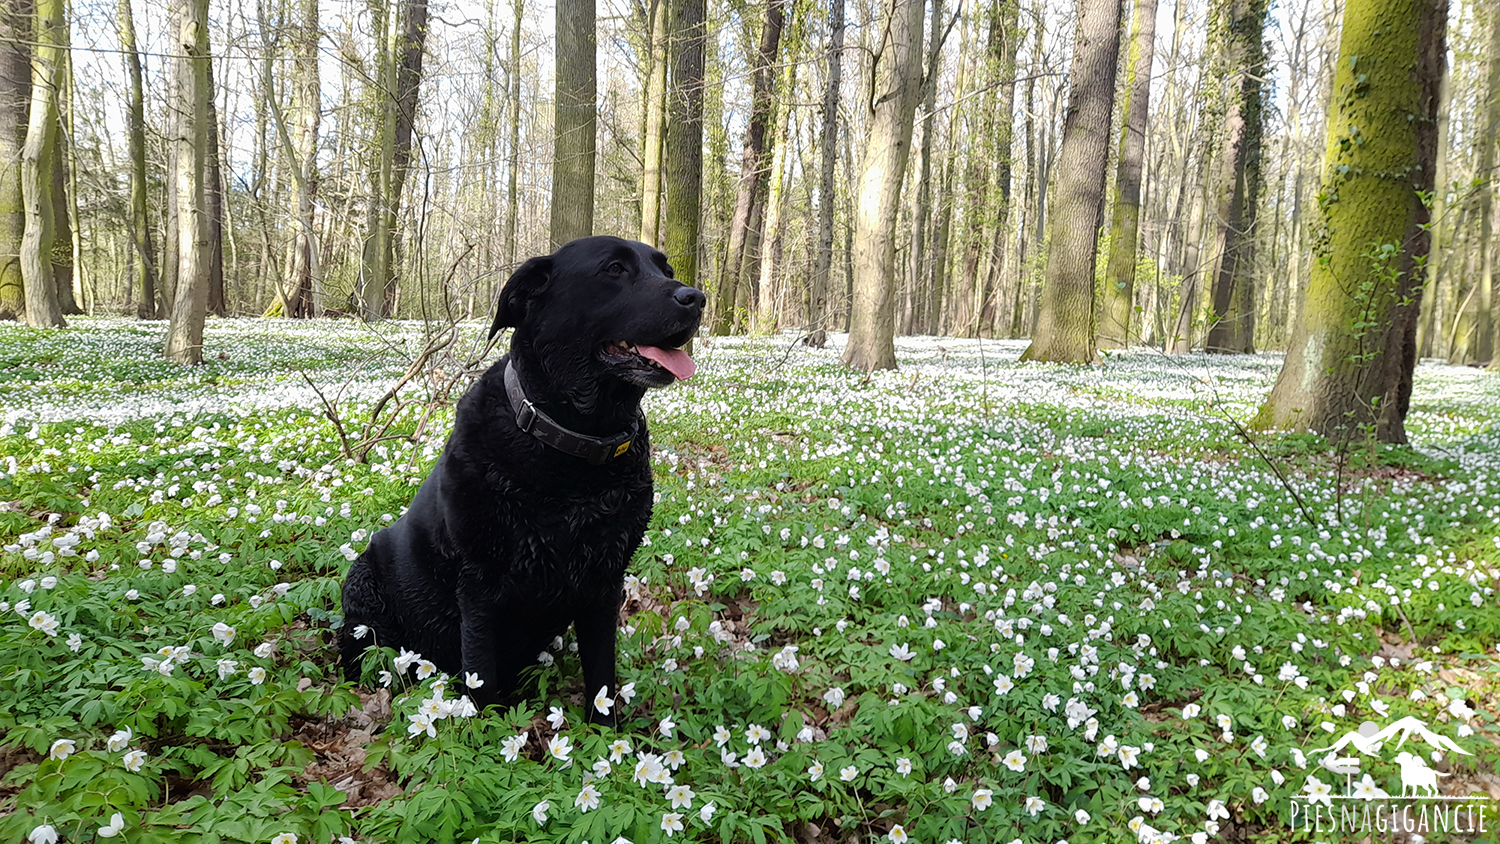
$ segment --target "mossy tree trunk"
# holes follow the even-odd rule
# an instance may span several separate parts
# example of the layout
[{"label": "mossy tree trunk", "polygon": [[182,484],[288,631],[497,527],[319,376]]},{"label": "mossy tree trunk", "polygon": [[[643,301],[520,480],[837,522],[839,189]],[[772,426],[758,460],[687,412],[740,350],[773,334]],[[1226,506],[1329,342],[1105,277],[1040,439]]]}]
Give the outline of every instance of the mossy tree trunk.
[{"label": "mossy tree trunk", "polygon": [[1488,14],[1491,38],[1487,85],[1488,103],[1485,109],[1485,120],[1478,137],[1479,151],[1476,179],[1484,183],[1476,187],[1479,213],[1478,239],[1480,270],[1478,282],[1476,321],[1473,360],[1488,363],[1491,369],[1500,369],[1500,360],[1496,356],[1496,322],[1494,310],[1495,265],[1492,235],[1494,195],[1497,181],[1495,171],[1497,141],[1500,141],[1500,7],[1490,4]]},{"label": "mossy tree trunk", "polygon": [[1111,222],[1111,236],[1100,313],[1098,346],[1109,349],[1128,348],[1131,338],[1141,199],[1142,170],[1148,114],[1157,4],[1156,0],[1135,0],[1124,91],[1125,101],[1121,110],[1125,116],[1120,137],[1120,149],[1115,181],[1115,196]]},{"label": "mossy tree trunk", "polygon": [[1221,63],[1226,107],[1222,124],[1224,143],[1220,158],[1221,172],[1216,189],[1218,238],[1221,249],[1211,291],[1211,322],[1205,343],[1207,352],[1246,353],[1253,351],[1254,315],[1254,250],[1261,183],[1262,113],[1262,79],[1265,73],[1263,30],[1267,7],[1266,0],[1227,0],[1216,5],[1213,38],[1221,43]]},{"label": "mossy tree trunk", "polygon": [[866,372],[897,368],[894,350],[897,218],[902,202],[901,189],[909,159],[916,106],[921,93],[921,55],[924,3],[920,0],[891,0],[880,31],[885,34],[874,58],[872,95],[869,101],[869,128],[857,196],[853,250],[853,282],[849,337],[842,360],[846,367]]},{"label": "mossy tree trunk", "polygon": [[641,216],[639,240],[654,245],[658,243],[661,220],[662,173],[666,112],[667,54],[667,32],[668,0],[650,0],[647,8],[650,68],[645,93],[645,120],[642,149]]},{"label": "mossy tree trunk", "polygon": [[208,198],[209,97],[208,0],[178,0],[176,40],[171,43],[179,52],[178,92],[179,133],[173,140],[179,222],[176,287],[165,346],[165,357],[179,364],[197,364],[203,360],[203,332],[208,300],[211,225]]},{"label": "mossy tree trunk", "polygon": [[1257,427],[1307,430],[1344,441],[1367,432],[1384,442],[1403,443],[1416,355],[1415,330],[1430,243],[1428,200],[1433,189],[1439,85],[1446,52],[1445,31],[1447,0],[1349,0],[1346,6],[1327,132],[1318,222],[1313,229],[1316,261],[1309,279],[1305,303],[1277,383],[1255,419]]},{"label": "mossy tree trunk", "polygon": [[0,319],[23,319],[25,310],[24,284],[20,264],[20,250],[26,224],[21,185],[21,157],[25,139],[30,96],[30,73],[31,35],[34,10],[29,0],[0,3]]},{"label": "mossy tree trunk", "polygon": [[20,262],[25,292],[25,314],[28,325],[40,328],[53,328],[66,326],[61,312],[52,260],[56,228],[53,187],[53,177],[59,153],[59,116],[57,96],[61,86],[65,46],[64,0],[38,0],[35,7],[34,49],[30,71],[31,82],[28,126],[21,158],[21,191],[25,216],[25,227],[20,246]]},{"label": "mossy tree trunk", "polygon": [[556,55],[554,114],[554,147],[551,197],[550,237],[554,246],[592,234],[594,216],[597,108],[596,33],[595,0],[558,0],[555,11]]},{"label": "mossy tree trunk", "polygon": [[361,315],[369,321],[392,315],[397,292],[398,226],[401,198],[409,165],[427,30],[428,10],[426,0],[379,0],[371,5],[376,47],[375,69],[370,87],[373,120],[370,165],[370,195],[358,295]]},{"label": "mossy tree trunk", "polygon": [[1025,361],[1084,363],[1095,359],[1093,323],[1096,249],[1106,177],[1120,32],[1120,4],[1115,0],[1077,0],[1078,21],[1069,84],[1069,100],[1057,166],[1056,191],[1050,224],[1048,254],[1037,327],[1032,342],[1020,358]]},{"label": "mossy tree trunk", "polygon": [[698,262],[702,207],[706,16],[706,0],[672,0],[668,6],[670,71],[668,94],[669,119],[664,147],[665,163],[665,204],[662,227],[661,248],[673,266],[676,277],[684,283],[701,289],[703,285]]}]

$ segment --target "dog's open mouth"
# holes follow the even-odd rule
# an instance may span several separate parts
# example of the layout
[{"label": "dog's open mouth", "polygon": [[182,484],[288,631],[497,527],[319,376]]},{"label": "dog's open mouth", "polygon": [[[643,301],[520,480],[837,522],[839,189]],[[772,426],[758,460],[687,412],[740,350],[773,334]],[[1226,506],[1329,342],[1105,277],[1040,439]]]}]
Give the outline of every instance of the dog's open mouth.
[{"label": "dog's open mouth", "polygon": [[696,364],[687,353],[678,348],[634,344],[623,341],[616,341],[604,345],[598,355],[607,363],[617,367],[644,372],[664,371],[671,374],[676,380],[684,380],[692,377],[696,370]]}]

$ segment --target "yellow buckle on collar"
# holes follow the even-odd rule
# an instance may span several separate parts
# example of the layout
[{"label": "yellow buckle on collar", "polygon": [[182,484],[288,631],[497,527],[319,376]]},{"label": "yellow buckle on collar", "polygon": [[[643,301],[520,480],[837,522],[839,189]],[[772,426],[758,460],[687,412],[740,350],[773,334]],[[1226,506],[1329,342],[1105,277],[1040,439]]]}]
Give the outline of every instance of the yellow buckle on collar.
[{"label": "yellow buckle on collar", "polygon": [[627,440],[619,446],[617,448],[612,456],[616,458],[622,455],[628,450],[633,441]]}]

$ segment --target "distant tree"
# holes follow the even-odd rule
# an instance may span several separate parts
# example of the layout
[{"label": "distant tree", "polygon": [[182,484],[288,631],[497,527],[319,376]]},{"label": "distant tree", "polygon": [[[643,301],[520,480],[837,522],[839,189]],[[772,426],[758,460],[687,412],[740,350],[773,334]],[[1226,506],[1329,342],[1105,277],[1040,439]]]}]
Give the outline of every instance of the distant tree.
[{"label": "distant tree", "polygon": [[660,247],[673,266],[676,277],[684,283],[701,289],[703,281],[698,263],[702,207],[706,19],[706,0],[673,0],[668,5],[669,23],[668,55],[671,63],[668,93],[668,121],[665,143],[665,203]]},{"label": "distant tree", "polygon": [[58,92],[61,88],[66,45],[64,9],[66,0],[37,0],[34,35],[35,46],[31,66],[31,93],[27,131],[21,157],[21,190],[25,212],[25,227],[20,250],[20,261],[25,290],[25,321],[33,327],[52,328],[66,326],[60,307],[52,258],[56,228],[52,172],[60,165]]},{"label": "distant tree", "polygon": [[1122,89],[1125,99],[1122,109],[1124,116],[1120,137],[1108,256],[1103,286],[1097,344],[1102,348],[1128,348],[1131,340],[1141,201],[1142,170],[1149,108],[1157,7],[1157,0],[1135,0],[1125,84]]},{"label": "distant tree", "polygon": [[21,185],[21,161],[27,128],[30,97],[31,47],[34,10],[30,0],[0,3],[0,319],[20,319],[25,317],[25,294],[20,262],[20,255],[26,220]]},{"label": "distant tree", "polygon": [[208,298],[211,226],[208,201],[210,112],[208,0],[175,0],[177,27],[172,44],[180,52],[175,62],[179,65],[176,110],[180,115],[178,135],[172,139],[172,166],[176,174],[178,229],[177,277],[164,352],[170,361],[192,365],[203,362],[203,336]]},{"label": "distant tree", "polygon": [[1438,89],[1446,53],[1447,0],[1350,0],[1346,4],[1326,140],[1318,223],[1314,231],[1317,258],[1308,282],[1306,298],[1277,383],[1254,421],[1257,426],[1311,431],[1346,441],[1366,430],[1385,442],[1403,443],[1416,355],[1415,331],[1430,242],[1429,224],[1435,160]]},{"label": "distant tree", "polygon": [[550,236],[554,246],[592,234],[594,217],[597,107],[595,0],[558,0],[555,7],[556,43],[556,91],[554,101],[554,142]]},{"label": "distant tree", "polygon": [[1255,229],[1260,201],[1263,115],[1262,79],[1265,75],[1263,30],[1268,6],[1266,0],[1220,0],[1214,7],[1216,40],[1221,42],[1222,77],[1228,86],[1223,123],[1223,145],[1216,191],[1220,254],[1211,292],[1211,322],[1205,343],[1208,352],[1245,353],[1253,351],[1255,304]]},{"label": "distant tree", "polygon": [[1478,306],[1476,315],[1474,361],[1489,362],[1490,369],[1500,369],[1500,358],[1495,355],[1497,340],[1495,306],[1496,268],[1492,238],[1494,194],[1496,190],[1496,147],[1500,140],[1500,8],[1491,3],[1488,7],[1490,42],[1486,91],[1487,103],[1484,108],[1485,118],[1478,137],[1479,152],[1476,176],[1483,183],[1477,187],[1479,212],[1478,243],[1480,270],[1478,281]]},{"label": "distant tree", "polygon": [[1094,360],[1093,323],[1096,249],[1105,185],[1120,34],[1120,3],[1115,0],[1077,0],[1078,20],[1069,82],[1070,90],[1061,148],[1057,162],[1057,179],[1050,226],[1050,240],[1037,327],[1031,344],[1023,354],[1021,360],[1080,363]]},{"label": "distant tree", "polygon": [[821,348],[826,341],[826,321],[833,252],[835,198],[834,193],[840,90],[842,82],[842,59],[845,30],[845,0],[829,0],[829,24],[828,75],[824,90],[819,140],[818,233],[814,270],[809,286],[808,317],[808,341]]},{"label": "distant tree", "polygon": [[668,69],[667,40],[668,0],[649,0],[647,11],[649,38],[649,72],[645,95],[645,121],[642,146],[641,215],[639,238],[642,242],[658,245],[661,222],[663,148],[666,130],[666,106]]},{"label": "distant tree", "polygon": [[132,278],[130,282],[137,295],[137,316],[142,319],[155,319],[158,314],[156,279],[158,265],[147,208],[146,156],[144,102],[141,59],[137,50],[132,0],[119,0],[117,26],[129,85],[126,110],[126,125],[128,137],[127,155],[130,174],[130,197],[127,229],[134,260],[131,266]]},{"label": "distant tree", "polygon": [[398,224],[401,198],[410,165],[412,137],[415,123],[428,23],[427,0],[373,0],[372,7],[376,47],[375,67],[370,92],[373,101],[368,214],[357,296],[362,317],[371,320],[391,315],[397,294]]},{"label": "distant tree", "polygon": [[923,0],[889,0],[881,26],[882,40],[874,58],[873,85],[870,99],[861,105],[869,110],[869,128],[857,195],[853,252],[852,296],[849,335],[842,361],[846,367],[866,372],[896,368],[894,345],[895,318],[897,217],[902,203],[901,188],[909,158],[916,106],[921,94],[923,25]]},{"label": "distant tree", "polygon": [[315,219],[318,187],[317,147],[321,120],[321,98],[318,64],[320,35],[318,0],[297,0],[295,21],[290,28],[292,63],[290,120],[284,119],[276,102],[270,104],[276,112],[276,125],[292,180],[295,210],[293,237],[277,297],[282,315],[293,317],[319,316],[325,306]]},{"label": "distant tree", "polygon": [[769,132],[776,90],[776,65],[785,18],[785,0],[768,0],[759,45],[752,67],[752,104],[743,147],[733,216],[728,234],[728,253],[721,270],[715,298],[713,328],[714,334],[726,334],[743,329],[751,284],[750,269],[754,266],[764,211],[767,176],[770,168],[772,136]]}]

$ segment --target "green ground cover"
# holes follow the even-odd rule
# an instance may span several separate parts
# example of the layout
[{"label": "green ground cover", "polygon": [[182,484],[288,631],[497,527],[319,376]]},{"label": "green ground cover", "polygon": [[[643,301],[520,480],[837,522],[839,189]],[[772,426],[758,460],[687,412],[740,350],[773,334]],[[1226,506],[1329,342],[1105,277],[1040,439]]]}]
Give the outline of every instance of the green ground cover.
[{"label": "green ground cover", "polygon": [[[1328,788],[1401,793],[1394,751],[1364,756],[1357,774],[1331,772],[1312,754],[1368,721],[1387,726],[1411,715],[1461,748],[1431,760],[1447,794],[1500,794],[1500,647],[1500,375],[1424,365],[1408,422],[1414,447],[1333,449],[1309,436],[1266,436],[1249,448],[1230,421],[1251,416],[1280,366],[1277,356],[1169,358],[1137,350],[1085,369],[1016,363],[1018,343],[921,338],[898,341],[901,371],[866,378],[839,369],[836,349],[809,350],[785,338],[719,340],[698,348],[699,376],[648,398],[659,502],[628,586],[617,732],[585,725],[588,698],[568,640],[539,658],[533,691],[507,711],[469,712],[459,682],[385,650],[362,687],[340,682],[333,647],[341,575],[371,534],[399,514],[443,445],[452,402],[411,402],[362,461],[347,458],[318,393],[335,404],[348,432],[422,345],[421,325],[249,320],[210,323],[207,364],[189,371],[158,361],[160,325],[86,319],[65,333],[0,326],[0,839],[206,842],[727,840],[976,842],[1334,840],[1339,834],[1288,828],[1292,810]],[[1476,834],[1431,831],[1427,840],[1475,840]],[[474,324],[458,345],[472,351],[483,328]],[[445,376],[414,380],[414,400]]]}]

